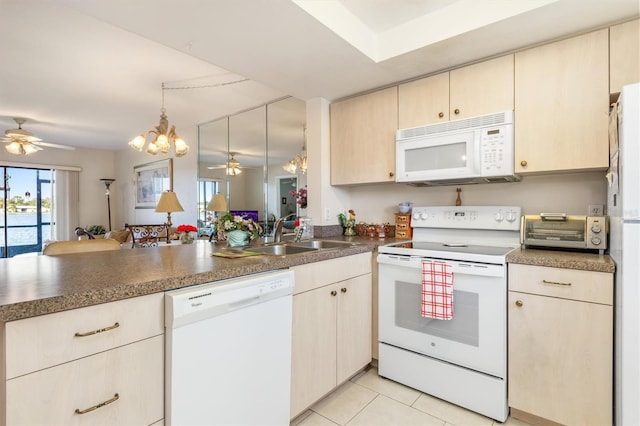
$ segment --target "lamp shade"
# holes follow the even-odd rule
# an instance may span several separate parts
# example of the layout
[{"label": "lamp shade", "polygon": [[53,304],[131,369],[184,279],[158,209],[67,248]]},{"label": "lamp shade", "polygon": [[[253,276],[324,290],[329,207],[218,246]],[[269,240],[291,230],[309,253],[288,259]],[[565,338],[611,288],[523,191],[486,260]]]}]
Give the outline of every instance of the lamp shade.
[{"label": "lamp shade", "polygon": [[172,191],[163,192],[155,210],[157,212],[168,212],[166,213],[185,211],[179,202],[176,193]]},{"label": "lamp shade", "polygon": [[208,204],[207,206],[207,210],[210,211],[225,211],[227,210],[227,206],[226,199],[223,194],[218,193],[214,195],[214,196]]}]

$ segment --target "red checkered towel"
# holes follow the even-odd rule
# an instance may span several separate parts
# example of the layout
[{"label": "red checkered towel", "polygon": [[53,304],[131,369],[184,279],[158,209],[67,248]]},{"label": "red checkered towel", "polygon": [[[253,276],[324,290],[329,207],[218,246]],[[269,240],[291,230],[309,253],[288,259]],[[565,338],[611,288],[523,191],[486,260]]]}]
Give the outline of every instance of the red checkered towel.
[{"label": "red checkered towel", "polygon": [[422,261],[422,285],[421,316],[429,318],[444,320],[453,320],[453,272],[450,272],[451,265],[426,261]]}]

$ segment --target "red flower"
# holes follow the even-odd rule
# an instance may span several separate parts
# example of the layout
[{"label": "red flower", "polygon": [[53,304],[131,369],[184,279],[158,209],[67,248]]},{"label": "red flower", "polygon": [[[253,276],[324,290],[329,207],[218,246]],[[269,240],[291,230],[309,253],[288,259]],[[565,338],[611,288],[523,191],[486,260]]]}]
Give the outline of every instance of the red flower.
[{"label": "red flower", "polygon": [[197,232],[198,230],[195,226],[183,224],[177,227],[177,232]]}]

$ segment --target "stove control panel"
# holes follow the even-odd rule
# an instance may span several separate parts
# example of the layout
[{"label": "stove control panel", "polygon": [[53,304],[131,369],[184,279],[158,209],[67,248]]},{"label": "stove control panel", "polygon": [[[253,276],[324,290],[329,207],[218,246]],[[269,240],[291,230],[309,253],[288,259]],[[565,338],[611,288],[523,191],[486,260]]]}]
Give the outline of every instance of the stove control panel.
[{"label": "stove control panel", "polygon": [[444,228],[467,229],[479,229],[502,230],[517,231],[520,227],[521,208],[516,206],[432,206],[430,207],[413,207],[412,211],[411,224],[411,228]]}]

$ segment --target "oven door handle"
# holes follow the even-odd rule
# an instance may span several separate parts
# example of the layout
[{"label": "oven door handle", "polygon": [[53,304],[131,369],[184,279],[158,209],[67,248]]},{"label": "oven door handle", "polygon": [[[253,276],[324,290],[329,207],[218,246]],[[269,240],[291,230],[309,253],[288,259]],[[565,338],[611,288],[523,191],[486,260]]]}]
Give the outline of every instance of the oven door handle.
[{"label": "oven door handle", "polygon": [[393,266],[420,270],[422,267],[422,262],[426,260],[431,262],[447,264],[451,266],[454,273],[470,275],[495,276],[500,277],[506,275],[506,267],[502,265],[489,264],[458,261],[453,261],[416,256],[412,256],[389,254],[379,254],[377,258],[380,269],[389,266]]}]

